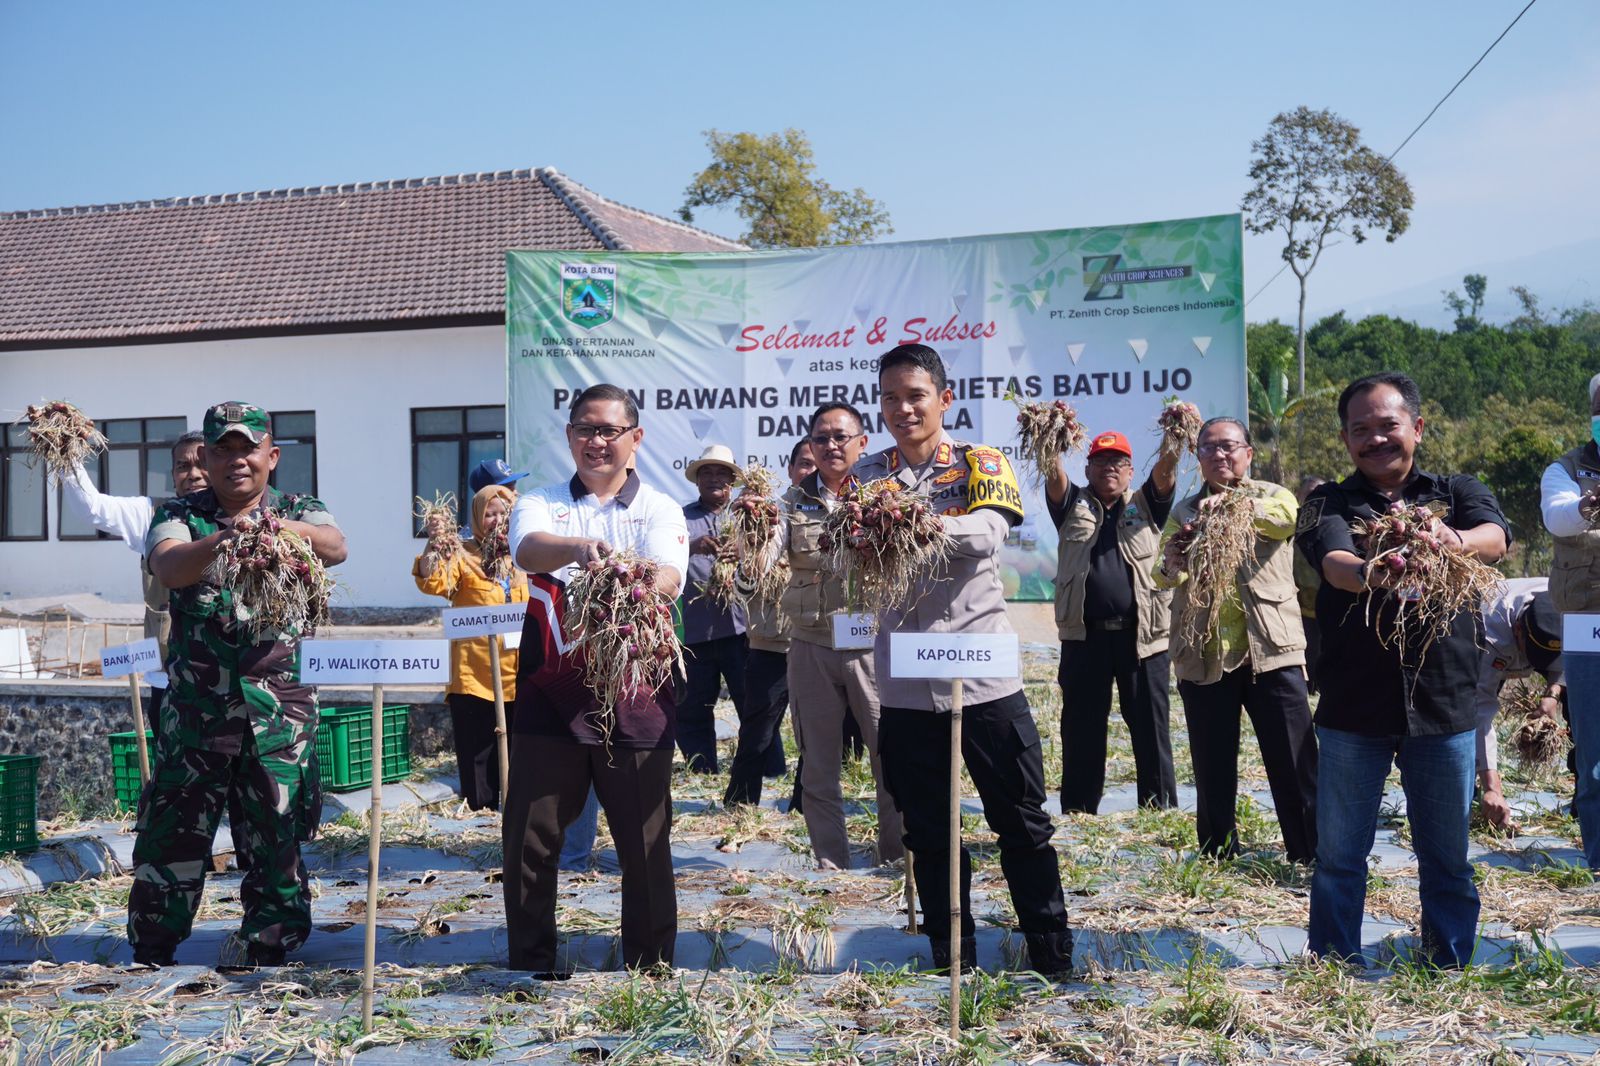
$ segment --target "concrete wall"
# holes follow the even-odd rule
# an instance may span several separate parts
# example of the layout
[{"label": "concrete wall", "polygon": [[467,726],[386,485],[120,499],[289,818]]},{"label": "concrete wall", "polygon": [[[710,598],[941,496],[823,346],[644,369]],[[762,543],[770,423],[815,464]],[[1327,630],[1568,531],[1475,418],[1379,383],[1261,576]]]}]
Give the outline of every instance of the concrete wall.
[{"label": "concrete wall", "polygon": [[[15,419],[25,405],[45,398],[70,400],[96,419],[186,415],[191,429],[198,429],[206,406],[236,398],[275,411],[313,410],[316,414],[318,492],[343,527],[350,544],[350,559],[334,572],[341,586],[335,607],[404,607],[441,605],[415,589],[409,567],[419,545],[411,538],[412,476],[410,409],[417,407],[505,404],[506,392],[504,330],[492,327],[384,332],[0,353],[0,405]],[[49,490],[49,541],[0,542],[0,599],[92,591],[118,602],[139,602],[140,592],[135,554],[118,541],[58,541],[57,493]]]},{"label": "concrete wall", "polygon": [[[100,806],[113,800],[114,788],[108,734],[133,730],[133,720],[127,685],[121,681],[91,682],[0,682],[0,754],[40,755],[38,817],[46,820],[58,814],[64,791],[71,790],[80,806]],[[442,689],[390,690],[385,702],[410,702],[410,747],[413,755],[429,755],[450,749],[452,738]],[[320,693],[322,707],[370,704],[370,688],[329,687]],[[141,698],[149,699],[147,688]]]}]

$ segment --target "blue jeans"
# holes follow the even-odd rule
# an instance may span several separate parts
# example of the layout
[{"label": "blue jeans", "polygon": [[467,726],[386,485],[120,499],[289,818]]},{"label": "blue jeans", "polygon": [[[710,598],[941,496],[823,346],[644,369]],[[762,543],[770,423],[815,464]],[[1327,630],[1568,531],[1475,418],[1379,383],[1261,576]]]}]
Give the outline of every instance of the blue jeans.
[{"label": "blue jeans", "polygon": [[598,826],[599,802],[595,791],[592,787],[578,820],[566,829],[558,861],[559,869],[573,871],[586,871],[589,866]]},{"label": "blue jeans", "polygon": [[1600,870],[1600,654],[1569,652],[1564,655],[1564,679],[1568,687],[1568,711],[1574,750],[1576,776],[1573,812],[1579,823],[1585,860],[1590,869]]},{"label": "blue jeans", "polygon": [[1361,929],[1368,872],[1367,859],[1374,841],[1384,784],[1392,764],[1400,766],[1414,851],[1418,858],[1421,913],[1419,958],[1438,965],[1457,966],[1470,962],[1476,938],[1480,902],[1467,856],[1469,818],[1474,786],[1474,729],[1446,735],[1372,737],[1318,726],[1317,861],[1311,891],[1308,947],[1316,954],[1361,960]]}]

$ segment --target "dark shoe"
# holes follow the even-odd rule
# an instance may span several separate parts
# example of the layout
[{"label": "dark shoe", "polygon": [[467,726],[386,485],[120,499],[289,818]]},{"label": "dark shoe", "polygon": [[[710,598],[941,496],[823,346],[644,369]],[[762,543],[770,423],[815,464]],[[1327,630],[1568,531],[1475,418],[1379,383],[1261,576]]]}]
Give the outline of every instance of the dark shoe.
[{"label": "dark shoe", "polygon": [[175,966],[173,950],[141,949],[135,948],[133,954],[134,964],[159,968]]},{"label": "dark shoe", "polygon": [[541,982],[557,982],[570,980],[574,974],[570,971],[535,971],[530,974],[530,980]]},{"label": "dark shoe", "polygon": [[282,967],[286,961],[286,950],[280,946],[271,946],[252,942],[247,947],[246,956],[249,965],[253,967]]},{"label": "dark shoe", "polygon": [[1065,976],[1071,972],[1073,959],[1073,939],[1070,929],[1058,932],[1025,934],[1027,951],[1032,968],[1044,976]]},{"label": "dark shoe", "polygon": [[[940,940],[930,937],[931,961],[933,969],[948,971],[950,964],[949,940]],[[960,942],[960,968],[962,973],[972,972],[976,967],[977,946],[975,937],[963,937]]]}]

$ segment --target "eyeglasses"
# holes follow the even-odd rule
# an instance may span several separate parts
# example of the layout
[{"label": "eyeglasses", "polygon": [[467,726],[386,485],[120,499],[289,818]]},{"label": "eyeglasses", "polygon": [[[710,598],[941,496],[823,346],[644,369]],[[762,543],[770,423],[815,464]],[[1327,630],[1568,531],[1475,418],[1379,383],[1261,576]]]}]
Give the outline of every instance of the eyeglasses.
[{"label": "eyeglasses", "polygon": [[1118,455],[1112,456],[1098,456],[1091,458],[1087,461],[1089,466],[1113,469],[1132,465],[1131,459]]},{"label": "eyeglasses", "polygon": [[1221,455],[1225,457],[1244,450],[1251,446],[1241,441],[1219,441],[1198,445],[1197,453],[1202,456]]},{"label": "eyeglasses", "polygon": [[578,439],[586,441],[591,440],[597,437],[604,442],[612,442],[616,440],[624,433],[636,428],[631,426],[625,427],[606,425],[576,424],[570,424],[569,428]]},{"label": "eyeglasses", "polygon": [[814,435],[809,438],[811,443],[816,447],[822,448],[831,444],[842,448],[846,444],[859,437],[863,434],[846,434],[841,433],[829,435]]}]

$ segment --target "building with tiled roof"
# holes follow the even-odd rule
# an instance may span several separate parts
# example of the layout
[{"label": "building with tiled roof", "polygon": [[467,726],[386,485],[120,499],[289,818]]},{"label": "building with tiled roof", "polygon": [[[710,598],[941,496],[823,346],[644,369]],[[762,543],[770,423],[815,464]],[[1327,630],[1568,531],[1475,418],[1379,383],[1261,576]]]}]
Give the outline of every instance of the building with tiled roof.
[{"label": "building with tiled roof", "polygon": [[[742,244],[611,200],[549,168],[0,213],[0,379],[7,422],[40,397],[71,399],[113,437],[111,450],[89,474],[115,494],[160,496],[169,492],[166,455],[175,433],[198,428],[206,405],[239,398],[273,411],[282,454],[279,487],[317,492],[339,519],[351,541],[351,559],[340,571],[347,606],[414,606],[427,603],[410,580],[412,497],[444,489],[463,493],[466,469],[503,449],[505,252],[517,248],[587,251],[738,251]],[[131,601],[139,597],[137,566],[126,550],[96,536],[20,458],[21,433],[12,427],[0,458],[0,599],[88,591]]]}]

